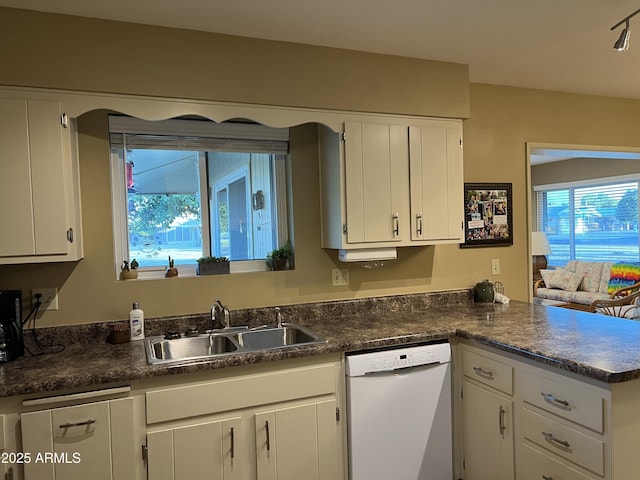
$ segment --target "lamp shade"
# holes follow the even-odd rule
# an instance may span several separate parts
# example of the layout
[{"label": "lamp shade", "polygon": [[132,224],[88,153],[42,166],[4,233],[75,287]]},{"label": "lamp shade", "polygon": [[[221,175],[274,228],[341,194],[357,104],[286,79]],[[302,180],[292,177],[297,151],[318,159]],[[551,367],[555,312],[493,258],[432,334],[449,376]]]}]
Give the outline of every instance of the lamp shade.
[{"label": "lamp shade", "polygon": [[545,232],[532,232],[532,256],[541,255],[546,255],[552,253],[551,248],[547,236]]}]

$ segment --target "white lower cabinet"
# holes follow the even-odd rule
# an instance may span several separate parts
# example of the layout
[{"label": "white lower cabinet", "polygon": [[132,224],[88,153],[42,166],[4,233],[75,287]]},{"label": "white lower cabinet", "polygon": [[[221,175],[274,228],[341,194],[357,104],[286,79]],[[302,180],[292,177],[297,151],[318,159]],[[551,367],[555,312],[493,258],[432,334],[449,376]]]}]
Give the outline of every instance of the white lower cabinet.
[{"label": "white lower cabinet", "polygon": [[89,478],[93,480],[124,480],[136,478],[135,453],[135,442],[132,398],[122,398],[22,413],[21,418],[22,442],[23,452],[28,453],[30,458],[24,464],[24,479],[29,480],[85,480]]},{"label": "white lower cabinet", "polygon": [[[640,437],[640,380],[609,384],[596,381],[488,348],[464,343],[460,347],[460,357],[462,361],[461,390],[461,462],[465,480],[486,479],[545,480],[624,480],[638,477],[636,440]],[[504,435],[498,435],[498,428],[503,429]]]},{"label": "white lower cabinet", "polygon": [[464,378],[462,382],[462,408],[463,468],[465,480],[514,480],[514,444],[512,386],[512,367],[491,357],[464,350],[462,356]]},{"label": "white lower cabinet", "polygon": [[307,360],[284,362],[285,368],[271,367],[271,371],[238,375],[163,388],[151,389],[146,392],[147,434],[147,467],[149,480],[188,480],[202,478],[213,478],[223,480],[343,480],[345,471],[343,429],[339,414],[340,400],[341,363],[338,355],[336,361],[316,363]]},{"label": "white lower cabinet", "polygon": [[148,460],[148,478],[155,480],[191,479],[204,478],[208,475],[212,478],[228,480],[240,480],[247,478],[248,466],[246,455],[240,452],[246,452],[247,442],[242,440],[247,437],[243,427],[243,418],[235,417],[216,421],[207,421],[190,425],[149,432],[147,436]]},{"label": "white lower cabinet", "polygon": [[340,478],[339,471],[338,431],[336,426],[336,403],[333,399],[325,401],[281,408],[255,414],[257,476],[259,480],[316,480]]},{"label": "white lower cabinet", "polygon": [[472,480],[512,480],[514,475],[513,414],[513,405],[512,401],[485,388],[476,385],[468,381],[463,381],[463,389],[464,393],[463,408],[464,466],[465,479]]},{"label": "white lower cabinet", "polygon": [[530,445],[524,444],[521,449],[520,466],[518,480],[589,480],[589,478],[567,464],[562,463],[553,457]]}]

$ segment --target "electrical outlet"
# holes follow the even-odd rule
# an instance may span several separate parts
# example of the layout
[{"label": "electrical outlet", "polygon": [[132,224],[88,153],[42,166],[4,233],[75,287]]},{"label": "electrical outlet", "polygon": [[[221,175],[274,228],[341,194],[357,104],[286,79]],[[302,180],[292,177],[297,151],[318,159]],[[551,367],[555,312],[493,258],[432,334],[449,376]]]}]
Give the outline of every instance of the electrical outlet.
[{"label": "electrical outlet", "polygon": [[41,303],[40,310],[58,310],[58,292],[57,288],[39,288],[37,289],[32,289],[32,305],[36,306],[35,305],[36,301],[36,295],[39,294],[41,295],[40,300]]},{"label": "electrical outlet", "polygon": [[346,269],[332,269],[332,286],[348,286],[349,282],[349,271]]},{"label": "electrical outlet", "polygon": [[500,264],[500,260],[499,258],[495,258],[491,260],[491,271],[492,275],[499,275],[501,272]]}]

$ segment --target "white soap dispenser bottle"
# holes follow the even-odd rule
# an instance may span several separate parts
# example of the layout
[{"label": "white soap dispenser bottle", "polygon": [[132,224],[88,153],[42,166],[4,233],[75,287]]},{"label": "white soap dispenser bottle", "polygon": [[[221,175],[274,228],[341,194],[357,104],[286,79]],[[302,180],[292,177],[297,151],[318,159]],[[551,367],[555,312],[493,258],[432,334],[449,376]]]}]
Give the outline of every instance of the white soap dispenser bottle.
[{"label": "white soap dispenser bottle", "polygon": [[139,307],[139,303],[134,301],[133,305],[133,309],[129,312],[130,332],[130,338],[133,342],[133,340],[140,340],[144,339],[144,312]]}]

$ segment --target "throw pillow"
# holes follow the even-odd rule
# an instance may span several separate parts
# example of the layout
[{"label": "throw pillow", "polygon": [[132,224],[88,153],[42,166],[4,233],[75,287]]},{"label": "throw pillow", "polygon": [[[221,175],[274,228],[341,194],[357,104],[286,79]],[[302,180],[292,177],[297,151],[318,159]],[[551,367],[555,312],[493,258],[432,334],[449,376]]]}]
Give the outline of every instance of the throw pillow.
[{"label": "throw pillow", "polygon": [[579,287],[579,290],[595,293],[599,291],[601,279],[602,277],[603,263],[599,262],[577,262],[575,272],[583,275],[583,279]]},{"label": "throw pillow", "polygon": [[555,270],[543,269],[541,269],[540,272],[546,288],[553,288],[551,287],[550,286]]},{"label": "throw pillow", "polygon": [[572,292],[576,292],[584,276],[579,273],[571,272],[563,268],[559,268],[554,271],[554,274],[550,282],[550,288],[559,288],[563,290]]},{"label": "throw pillow", "polygon": [[640,263],[634,262],[619,262],[612,265],[608,289],[609,294],[613,293],[615,290],[633,285],[634,284],[640,282]]}]

